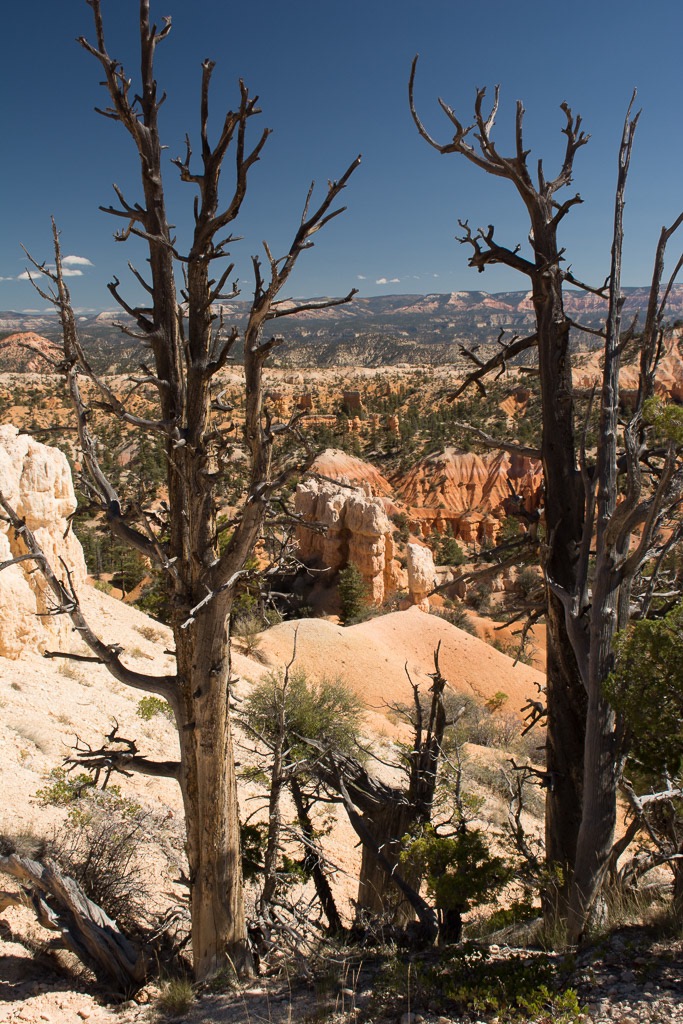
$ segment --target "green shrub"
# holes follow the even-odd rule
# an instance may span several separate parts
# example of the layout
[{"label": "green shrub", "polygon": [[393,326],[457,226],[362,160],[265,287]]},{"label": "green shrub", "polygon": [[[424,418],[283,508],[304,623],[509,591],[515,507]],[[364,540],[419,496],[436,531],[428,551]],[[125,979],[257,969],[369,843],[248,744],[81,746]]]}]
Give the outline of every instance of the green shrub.
[{"label": "green shrub", "polygon": [[391,522],[395,525],[396,529],[393,534],[394,539],[398,542],[407,543],[409,539],[410,533],[408,515],[404,512],[398,512],[391,516]]},{"label": "green shrub", "polygon": [[430,608],[430,613],[439,616],[452,625],[476,637],[477,633],[476,629],[462,604],[458,604],[451,607],[435,608]]},{"label": "green shrub", "polygon": [[466,597],[466,603],[481,615],[487,615],[491,609],[491,593],[488,585],[482,582],[478,584],[469,591]]},{"label": "green shrub", "polygon": [[499,636],[492,639],[491,646],[495,649],[517,662],[527,665],[532,665],[535,652],[535,648],[531,646],[521,646],[513,640]]},{"label": "green shrub", "polygon": [[467,560],[465,554],[453,535],[450,526],[445,534],[434,532],[430,538],[429,543],[434,553],[434,557],[436,565],[456,567],[462,564]]},{"label": "green shrub", "polygon": [[46,850],[57,862],[65,873],[79,884],[87,896],[130,933],[138,931],[149,922],[152,905],[152,893],[146,881],[149,875],[145,863],[148,843],[159,840],[163,826],[161,817],[143,809],[139,804],[121,795],[116,786],[103,791],[90,788],[82,791],[78,801],[58,774],[49,795],[63,803],[70,801],[72,806],[63,825],[57,828]]},{"label": "green shrub", "polygon": [[71,774],[64,768],[53,768],[46,777],[46,785],[37,790],[35,794],[40,803],[44,805],[67,806],[81,797],[86,789],[94,787],[92,778],[88,773]]},{"label": "green shrub", "polygon": [[255,613],[245,613],[237,616],[233,621],[231,627],[231,634],[238,639],[244,652],[249,657],[258,657],[262,641],[261,635],[264,630],[264,623]]},{"label": "green shrub", "polygon": [[683,602],[661,619],[636,621],[616,638],[616,667],[605,686],[606,696],[624,719],[630,735],[631,747],[640,765],[646,771],[673,778],[680,772],[683,761]]},{"label": "green shrub", "polygon": [[316,755],[300,738],[321,739],[334,750],[342,752],[354,751],[354,756],[358,756],[355,743],[359,730],[363,712],[363,703],[341,680],[312,682],[303,670],[295,670],[289,674],[286,690],[283,673],[271,673],[261,682],[255,685],[244,701],[241,715],[250,727],[270,742],[276,738],[278,717],[284,700],[284,716],[288,739],[287,748],[288,758],[300,764],[301,771],[305,773],[305,763]]},{"label": "green shrub", "polygon": [[173,710],[168,702],[162,698],[150,695],[143,698],[137,704],[136,714],[145,721],[149,721],[155,716],[160,715],[173,722],[174,717]]},{"label": "green shrub", "polygon": [[502,858],[492,854],[483,832],[475,828],[460,827],[454,835],[440,836],[432,825],[425,825],[418,835],[404,837],[401,862],[415,868],[425,878],[428,894],[432,899],[440,920],[442,934],[448,939],[459,940],[462,927],[461,915],[473,907],[486,902],[504,887],[511,878],[512,868]]},{"label": "green shrub", "polygon": [[546,1024],[579,1024],[585,1011],[579,1004],[576,992],[572,988],[559,992],[556,982],[557,964],[545,954],[512,954],[501,960],[494,960],[487,946],[469,942],[458,946],[450,946],[443,950],[437,960],[415,959],[408,965],[396,958],[388,963],[377,980],[377,1001],[397,1000],[403,1005],[409,1004],[411,1011],[438,1005],[441,1014],[476,1017],[495,1015],[500,1024],[526,1024],[531,1021]]}]

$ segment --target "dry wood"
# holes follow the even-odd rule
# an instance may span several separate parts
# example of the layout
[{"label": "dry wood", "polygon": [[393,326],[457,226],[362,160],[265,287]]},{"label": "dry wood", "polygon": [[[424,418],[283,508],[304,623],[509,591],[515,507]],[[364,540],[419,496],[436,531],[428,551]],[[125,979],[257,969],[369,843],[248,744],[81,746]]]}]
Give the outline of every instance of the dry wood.
[{"label": "dry wood", "polygon": [[91,966],[99,978],[115,985],[120,992],[125,993],[140,987],[144,980],[147,966],[142,952],[122,934],[116,923],[96,904],[87,897],[77,883],[61,871],[54,861],[48,859],[44,863],[14,854],[0,858],[0,871],[16,879],[22,886],[22,894],[0,893],[0,907],[11,905],[32,905],[41,924],[48,929],[58,932],[61,944],[76,954],[86,965]]}]

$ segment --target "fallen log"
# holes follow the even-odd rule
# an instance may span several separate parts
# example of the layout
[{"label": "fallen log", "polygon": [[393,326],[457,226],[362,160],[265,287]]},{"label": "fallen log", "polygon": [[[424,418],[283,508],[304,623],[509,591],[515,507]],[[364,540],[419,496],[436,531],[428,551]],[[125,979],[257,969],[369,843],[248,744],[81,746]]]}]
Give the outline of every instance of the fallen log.
[{"label": "fallen log", "polygon": [[41,926],[59,933],[60,944],[70,950],[104,982],[115,985],[118,990],[127,993],[140,987],[144,981],[146,972],[145,955],[120,930],[103,909],[87,897],[77,882],[62,872],[53,860],[47,859],[43,862],[14,854],[0,857],[0,871],[16,879],[23,886],[20,893],[0,891],[0,912],[7,907],[20,905],[32,908]]}]

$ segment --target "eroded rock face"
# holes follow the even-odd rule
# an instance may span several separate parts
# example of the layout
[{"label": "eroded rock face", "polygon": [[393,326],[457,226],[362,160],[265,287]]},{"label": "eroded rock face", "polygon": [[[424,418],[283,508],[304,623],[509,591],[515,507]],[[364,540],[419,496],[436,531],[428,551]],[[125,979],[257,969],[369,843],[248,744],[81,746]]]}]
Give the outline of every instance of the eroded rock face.
[{"label": "eroded rock face", "polygon": [[[77,507],[70,470],[66,458],[59,450],[42,444],[27,435],[19,435],[17,427],[0,425],[0,487],[5,497],[36,537],[57,575],[62,579],[66,576],[60,557],[71,572],[75,588],[85,581],[86,568],[81,545],[68,528],[68,518]],[[51,594],[34,562],[26,561],[0,571],[0,657],[16,658],[27,645],[41,651],[66,641],[71,631],[71,624],[66,615],[52,616],[46,614],[53,606]],[[26,553],[26,547],[5,522],[0,521],[0,563]]]},{"label": "eroded rock face", "polygon": [[311,473],[315,473],[359,487],[369,487],[368,493],[381,496],[391,496],[392,488],[388,480],[371,464],[353,456],[339,449],[329,448],[316,457],[310,468]]},{"label": "eroded rock face", "polygon": [[497,452],[482,456],[447,448],[442,452],[431,455],[417,463],[398,483],[397,491],[410,509],[410,518],[417,531],[427,536],[434,531],[444,532],[450,528],[455,536],[468,544],[476,544],[487,538],[494,541],[515,492],[526,511],[534,511],[539,506],[542,483],[542,468],[540,462],[521,456],[511,456],[506,453]]},{"label": "eroded rock face", "polygon": [[[658,397],[679,403],[683,402],[683,329],[675,328],[663,334],[663,353],[657,369],[655,384],[655,393]],[[600,384],[602,372],[602,353],[599,352],[582,361],[582,365],[574,370],[573,377],[574,385],[585,390]],[[620,402],[628,408],[634,404],[637,396],[639,369],[635,362],[621,367],[619,379],[620,387]]]},{"label": "eroded rock face", "polygon": [[3,373],[45,373],[50,364],[47,360],[55,360],[55,353],[59,354],[61,350],[51,341],[31,331],[12,334],[4,338],[0,345],[0,366]]},{"label": "eroded rock face", "polygon": [[425,610],[429,610],[428,596],[437,584],[437,573],[431,549],[419,544],[409,543],[406,548],[409,595],[412,603],[420,606]]},{"label": "eroded rock face", "polygon": [[404,577],[399,565],[394,560],[393,527],[379,498],[373,496],[368,483],[363,489],[314,479],[298,485],[295,499],[295,510],[309,522],[321,524],[326,530],[323,534],[301,527],[297,527],[297,542],[300,558],[306,562],[319,564],[334,572],[352,563],[357,566],[368,586],[369,594],[373,604],[380,605],[386,597],[404,585]]}]

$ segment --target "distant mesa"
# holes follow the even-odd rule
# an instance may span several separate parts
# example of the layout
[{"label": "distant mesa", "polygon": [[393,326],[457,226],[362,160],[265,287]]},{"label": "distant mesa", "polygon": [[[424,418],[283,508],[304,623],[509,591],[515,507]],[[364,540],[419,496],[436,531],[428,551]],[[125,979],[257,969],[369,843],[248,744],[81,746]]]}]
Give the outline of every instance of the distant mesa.
[{"label": "distant mesa", "polygon": [[[356,296],[352,302],[320,310],[315,309],[281,318],[278,328],[285,342],[274,355],[273,364],[288,367],[337,366],[381,366],[406,364],[465,365],[459,346],[494,347],[501,329],[509,336],[533,331],[534,311],[528,291],[503,292],[459,291],[444,293]],[[122,345],[132,345],[115,324],[126,319],[124,312],[108,310],[79,316],[79,327],[86,338],[97,342],[99,357],[115,364]],[[574,321],[593,330],[603,325],[606,314],[606,301],[596,295],[573,289],[565,289],[565,308]],[[0,330],[12,333],[30,331],[53,339],[59,336],[59,320],[53,313],[0,312]],[[628,288],[624,290],[624,316],[630,318],[638,314],[643,323],[648,293],[647,288]],[[226,323],[244,326],[250,303],[238,298],[220,306]],[[671,321],[683,316],[683,285],[675,285],[669,294],[667,314]],[[590,350],[596,339],[577,328],[571,331],[577,347]],[[7,369],[0,354],[0,370]]]}]

